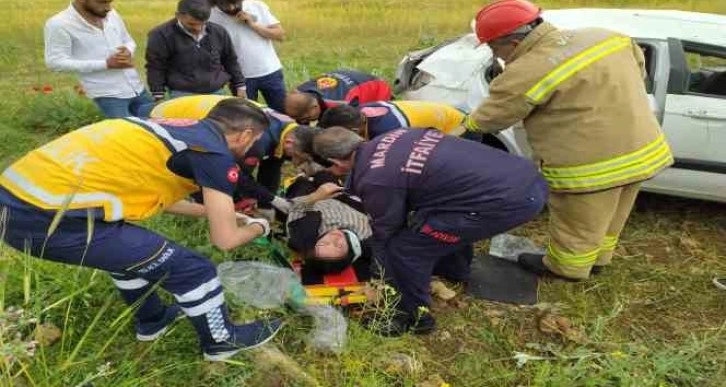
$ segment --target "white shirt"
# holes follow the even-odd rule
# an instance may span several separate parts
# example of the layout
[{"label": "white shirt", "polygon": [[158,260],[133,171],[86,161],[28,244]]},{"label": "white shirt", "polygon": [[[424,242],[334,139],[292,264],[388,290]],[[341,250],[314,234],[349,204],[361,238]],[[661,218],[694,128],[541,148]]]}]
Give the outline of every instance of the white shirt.
[{"label": "white shirt", "polygon": [[[234,17],[226,14],[214,6],[211,12],[210,21],[223,26],[230,36],[237,55],[241,71],[246,78],[255,78],[264,76],[279,70],[282,66],[271,40],[259,35],[245,23],[239,21]],[[268,6],[259,0],[243,0],[242,5],[243,11],[252,15],[256,18],[256,22],[264,26],[269,26],[280,24],[279,20],[271,13]]]},{"label": "white shirt", "polygon": [[127,31],[122,19],[115,10],[111,10],[103,21],[103,30],[87,22],[71,4],[67,9],[53,16],[46,22],[44,34],[45,38],[45,61],[48,68],[55,71],[77,72],[87,95],[91,98],[103,97],[124,98],[131,98],[143,92],[144,86],[138,73],[134,68],[122,69],[107,69],[106,59],[117,51],[117,47],[124,46],[133,54],[136,44]]}]

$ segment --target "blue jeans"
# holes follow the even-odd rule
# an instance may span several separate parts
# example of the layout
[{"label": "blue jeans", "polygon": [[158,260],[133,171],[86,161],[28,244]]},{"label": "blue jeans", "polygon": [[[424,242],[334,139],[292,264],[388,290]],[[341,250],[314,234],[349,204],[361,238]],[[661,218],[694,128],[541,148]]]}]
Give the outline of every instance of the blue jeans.
[{"label": "blue jeans", "polygon": [[280,112],[284,112],[284,102],[286,94],[283,71],[281,69],[270,74],[256,78],[246,78],[247,98],[251,100],[256,101],[260,92],[261,92],[268,106],[273,109]]},{"label": "blue jeans", "polygon": [[102,112],[106,118],[119,118],[132,116],[143,117],[147,115],[153,107],[153,100],[147,90],[145,90],[140,94],[131,98],[98,97],[93,100]]},{"label": "blue jeans", "polygon": [[177,90],[169,90],[169,98],[172,99],[180,97],[187,96],[205,94],[222,95],[226,94],[226,90],[225,88],[221,88],[221,89],[208,93],[199,93],[189,92]]}]

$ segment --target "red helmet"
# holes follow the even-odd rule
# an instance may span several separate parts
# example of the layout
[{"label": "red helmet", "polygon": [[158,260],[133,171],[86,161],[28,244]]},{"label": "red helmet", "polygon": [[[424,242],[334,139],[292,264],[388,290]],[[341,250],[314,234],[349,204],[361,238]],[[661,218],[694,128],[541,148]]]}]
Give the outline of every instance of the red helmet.
[{"label": "red helmet", "polygon": [[510,34],[519,28],[533,22],[540,17],[542,11],[541,8],[525,0],[500,0],[485,6],[479,11],[476,17],[476,23],[475,28],[477,37],[481,43],[487,43]]}]

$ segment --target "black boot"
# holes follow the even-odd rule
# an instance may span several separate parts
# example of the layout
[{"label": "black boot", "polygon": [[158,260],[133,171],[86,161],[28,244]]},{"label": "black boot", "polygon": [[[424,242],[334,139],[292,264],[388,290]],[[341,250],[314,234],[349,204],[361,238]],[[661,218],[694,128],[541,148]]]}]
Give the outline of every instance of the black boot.
[{"label": "black boot", "polygon": [[548,267],[543,262],[544,255],[541,254],[523,253],[518,256],[517,262],[526,270],[536,274],[540,276],[543,276],[551,273]]},{"label": "black boot", "polygon": [[366,328],[381,336],[388,337],[399,337],[408,332],[421,335],[428,334],[434,331],[436,326],[436,322],[434,318],[428,311],[424,311],[417,313],[417,317],[405,312],[399,311],[391,318],[379,316],[373,316],[365,319],[362,323]]},{"label": "black boot", "polygon": [[573,282],[577,282],[578,280],[562,276],[551,271],[549,269],[544,263],[543,259],[545,255],[539,254],[523,253],[518,256],[518,264],[526,270],[535,274],[541,277],[548,277]]}]

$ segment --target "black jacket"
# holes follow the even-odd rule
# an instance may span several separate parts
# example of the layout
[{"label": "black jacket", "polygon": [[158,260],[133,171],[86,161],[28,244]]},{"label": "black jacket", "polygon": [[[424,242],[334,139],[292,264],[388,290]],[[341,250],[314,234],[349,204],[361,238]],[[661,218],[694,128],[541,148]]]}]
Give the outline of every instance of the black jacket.
[{"label": "black jacket", "polygon": [[178,25],[177,19],[173,19],[158,26],[149,32],[146,53],[147,79],[150,91],[156,96],[163,95],[167,89],[194,93],[211,93],[220,89],[229,82],[230,89],[235,95],[237,88],[244,86],[244,79],[229,35],[222,26],[212,23],[206,23],[206,35],[198,43]]}]

